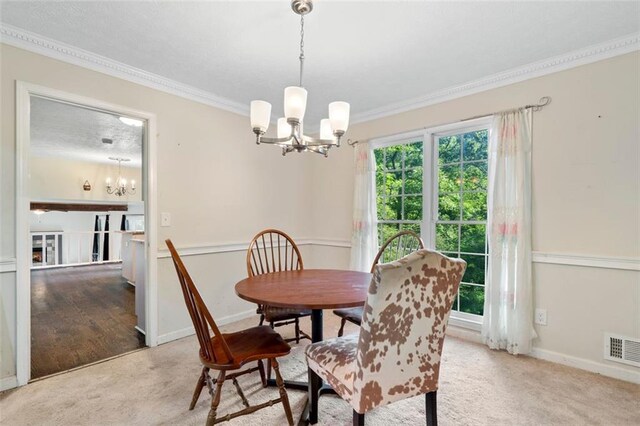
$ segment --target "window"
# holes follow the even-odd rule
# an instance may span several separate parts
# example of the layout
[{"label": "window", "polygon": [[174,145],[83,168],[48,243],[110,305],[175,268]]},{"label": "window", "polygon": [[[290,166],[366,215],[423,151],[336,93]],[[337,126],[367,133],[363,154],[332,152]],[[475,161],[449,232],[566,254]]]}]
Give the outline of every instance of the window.
[{"label": "window", "polygon": [[420,235],[423,215],[423,145],[422,141],[390,146],[374,150],[376,161],[376,183],[378,230],[378,248],[388,239],[399,231],[407,229],[415,232]]},{"label": "window", "polygon": [[450,256],[463,258],[468,264],[457,298],[454,303],[452,317],[475,320],[483,314],[485,278],[487,259],[486,221],[487,211],[488,125],[455,129],[450,127],[446,132],[422,135],[387,141],[373,142],[376,164],[376,181],[378,232],[379,246],[399,230],[408,229],[422,235],[426,245]]},{"label": "window", "polygon": [[448,255],[463,258],[467,263],[467,269],[463,278],[453,310],[476,315],[483,315],[485,274],[487,261],[486,226],[487,210],[487,177],[488,129],[480,129],[473,131],[452,135],[435,137],[434,143],[437,161],[437,181],[435,207],[435,249]]}]

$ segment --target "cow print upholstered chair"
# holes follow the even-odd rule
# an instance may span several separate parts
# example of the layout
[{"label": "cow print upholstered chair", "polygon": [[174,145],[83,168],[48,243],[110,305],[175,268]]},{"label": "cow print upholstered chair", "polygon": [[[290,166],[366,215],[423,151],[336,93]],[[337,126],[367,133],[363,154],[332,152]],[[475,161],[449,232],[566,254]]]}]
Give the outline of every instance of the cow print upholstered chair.
[{"label": "cow print upholstered chair", "polygon": [[448,318],[466,267],[466,261],[459,259],[449,258],[437,252],[426,250],[419,250],[395,262],[377,265],[369,288],[359,335],[351,335],[315,343],[307,347],[306,352],[309,374],[309,422],[315,424],[318,418],[318,392],[324,380],[344,399],[353,407],[353,425],[364,425],[364,414],[377,407],[422,394],[426,394],[426,419],[428,425],[437,425],[436,400],[441,355]]},{"label": "cow print upholstered chair", "polygon": [[[372,264],[371,274],[378,263],[384,263],[397,260],[416,250],[424,249],[424,243],[421,237],[412,231],[408,230],[403,230],[390,237],[380,248]],[[341,325],[338,334],[338,338],[343,335],[346,322],[350,322],[360,326],[362,321],[363,307],[356,307],[352,308],[333,309],[333,313],[341,318]]]}]

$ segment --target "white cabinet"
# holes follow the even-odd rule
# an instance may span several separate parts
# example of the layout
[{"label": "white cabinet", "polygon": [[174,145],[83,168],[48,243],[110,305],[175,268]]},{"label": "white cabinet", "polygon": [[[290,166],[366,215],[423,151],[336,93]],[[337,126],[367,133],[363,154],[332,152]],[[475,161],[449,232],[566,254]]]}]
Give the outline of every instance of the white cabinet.
[{"label": "white cabinet", "polygon": [[121,241],[122,274],[122,275],[131,285],[135,284],[135,258],[136,254],[131,241],[134,236],[144,234],[140,232],[135,232],[123,231]]},{"label": "white cabinet", "polygon": [[31,243],[32,261],[31,266],[34,267],[53,266],[63,264],[62,251],[62,231],[45,231],[43,232],[31,232]]}]

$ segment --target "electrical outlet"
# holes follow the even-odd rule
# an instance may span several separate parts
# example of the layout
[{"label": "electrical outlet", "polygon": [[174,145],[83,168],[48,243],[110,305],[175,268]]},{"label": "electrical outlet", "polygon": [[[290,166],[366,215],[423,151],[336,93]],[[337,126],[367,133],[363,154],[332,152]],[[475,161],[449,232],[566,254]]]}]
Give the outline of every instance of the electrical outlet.
[{"label": "electrical outlet", "polygon": [[546,309],[542,309],[536,308],[535,310],[534,323],[540,325],[546,326],[547,324],[547,313]]},{"label": "electrical outlet", "polygon": [[161,213],[161,222],[160,226],[163,227],[167,227],[171,226],[171,217],[170,213],[169,213],[163,212],[165,213]]}]

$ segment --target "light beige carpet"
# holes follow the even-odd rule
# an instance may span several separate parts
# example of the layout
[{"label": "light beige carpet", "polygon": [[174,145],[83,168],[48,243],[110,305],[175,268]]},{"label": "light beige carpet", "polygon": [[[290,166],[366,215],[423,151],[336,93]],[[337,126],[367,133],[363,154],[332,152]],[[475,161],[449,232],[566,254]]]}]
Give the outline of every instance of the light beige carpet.
[{"label": "light beige carpet", "polygon": [[[438,417],[441,425],[635,425],[640,424],[640,386],[527,357],[514,357],[502,352],[491,351],[484,346],[449,337],[445,343],[438,395]],[[187,410],[200,369],[195,338],[190,337],[153,348],[133,353],[106,362],[42,380],[0,395],[0,422],[4,425],[204,425],[210,401],[205,391],[194,411]],[[374,410],[365,417],[367,425],[424,425],[424,397],[417,397]],[[347,425],[351,423],[351,408],[336,396],[323,396],[320,400],[320,425]],[[281,404],[226,423],[230,425],[282,425],[286,423]],[[242,376],[241,383],[250,402],[255,403],[277,397],[277,389],[261,389],[258,374]],[[283,375],[290,379],[306,379],[302,344],[295,347],[290,356],[281,361]],[[232,386],[225,386],[219,413],[242,408]],[[305,392],[290,390],[289,395],[296,422],[303,408]],[[330,312],[325,312],[325,337],[336,336],[337,323]],[[232,330],[256,324],[257,320],[252,318],[222,328]],[[358,332],[353,325],[347,332]],[[304,329],[309,330],[309,323],[304,323]],[[286,327],[284,333],[289,335],[291,330]]]}]

